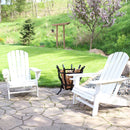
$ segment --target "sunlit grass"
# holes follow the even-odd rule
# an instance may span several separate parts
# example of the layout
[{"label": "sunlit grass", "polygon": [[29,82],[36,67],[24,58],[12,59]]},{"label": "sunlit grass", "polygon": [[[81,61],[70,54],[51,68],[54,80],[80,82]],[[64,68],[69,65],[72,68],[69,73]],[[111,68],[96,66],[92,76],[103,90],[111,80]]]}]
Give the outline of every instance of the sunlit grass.
[{"label": "sunlit grass", "polygon": [[96,72],[103,68],[104,65],[107,58],[100,55],[92,54],[86,51],[82,51],[68,50],[52,48],[35,47],[23,46],[17,46],[11,45],[13,46],[4,45],[0,45],[0,80],[3,80],[2,75],[2,73],[1,75],[3,69],[8,68],[7,57],[7,53],[12,50],[23,50],[29,53],[29,59],[30,67],[34,67],[38,68],[42,70],[40,79],[39,80],[39,84],[40,86],[51,87],[60,86],[60,82],[58,78],[57,72],[56,65],[59,65],[62,70],[62,64],[64,64],[66,68],[70,68],[71,63],[76,69],[80,63],[82,66],[86,66],[86,69],[85,67],[84,72]]}]

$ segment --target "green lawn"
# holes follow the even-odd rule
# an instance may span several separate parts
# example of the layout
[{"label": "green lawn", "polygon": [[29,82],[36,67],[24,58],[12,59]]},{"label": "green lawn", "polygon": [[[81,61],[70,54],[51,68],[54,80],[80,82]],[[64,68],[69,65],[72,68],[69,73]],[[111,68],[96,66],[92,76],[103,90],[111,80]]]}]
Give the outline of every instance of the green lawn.
[{"label": "green lawn", "polygon": [[[7,53],[12,50],[23,50],[29,53],[29,59],[30,67],[34,67],[38,68],[42,70],[40,79],[39,80],[39,86],[51,87],[60,86],[60,82],[58,78],[57,73],[56,65],[59,65],[61,69],[62,68],[62,64],[64,64],[66,68],[69,68],[72,63],[74,67],[77,68],[80,63],[83,67],[85,65],[86,67],[84,71],[85,72],[96,72],[103,68],[104,65],[107,58],[100,55],[93,54],[86,51],[67,50],[61,49],[52,48],[34,47],[24,46],[4,45],[0,45],[0,80],[3,80],[2,75],[2,69],[8,68],[7,57]],[[84,78],[82,82],[85,80]]]}]

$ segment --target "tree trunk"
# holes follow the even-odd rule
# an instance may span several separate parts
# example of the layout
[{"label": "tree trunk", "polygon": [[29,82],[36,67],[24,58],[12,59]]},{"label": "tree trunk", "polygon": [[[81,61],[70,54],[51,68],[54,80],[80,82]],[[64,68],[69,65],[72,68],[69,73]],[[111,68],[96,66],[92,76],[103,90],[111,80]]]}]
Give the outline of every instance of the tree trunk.
[{"label": "tree trunk", "polygon": [[2,21],[1,16],[1,0],[0,1],[0,23]]},{"label": "tree trunk", "polygon": [[90,44],[90,49],[91,51],[92,47],[94,36],[94,30],[93,30],[91,35]]},{"label": "tree trunk", "polygon": [[32,1],[32,16],[34,16],[34,4],[33,0]]},{"label": "tree trunk", "polygon": [[35,16],[37,17],[38,16],[37,5],[37,1],[35,0],[34,7],[35,5]]},{"label": "tree trunk", "polygon": [[90,51],[92,48],[92,37],[90,40]]}]

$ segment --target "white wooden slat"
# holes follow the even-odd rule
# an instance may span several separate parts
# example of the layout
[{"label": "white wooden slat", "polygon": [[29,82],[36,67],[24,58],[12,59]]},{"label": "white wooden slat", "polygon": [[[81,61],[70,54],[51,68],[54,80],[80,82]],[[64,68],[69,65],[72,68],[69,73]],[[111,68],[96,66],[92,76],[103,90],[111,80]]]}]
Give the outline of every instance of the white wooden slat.
[{"label": "white wooden slat", "polygon": [[15,58],[16,60],[15,56],[15,52],[13,51],[8,54],[9,58],[8,56],[9,69],[11,78],[11,80],[16,80],[17,76],[16,66],[16,62]]},{"label": "white wooden slat", "polygon": [[[101,81],[103,79],[103,80],[107,79],[105,80],[109,79],[113,79],[113,73],[115,70],[115,68],[116,67],[120,58],[119,56],[118,58],[118,55],[119,53],[113,53],[115,54],[111,54],[113,55],[110,61],[109,60],[109,65],[105,71],[104,73],[104,77],[102,79],[102,75],[101,77]],[[122,53],[120,53],[120,54],[121,54]],[[114,66],[115,66],[115,67],[114,67]]]},{"label": "white wooden slat", "polygon": [[124,53],[121,58],[119,63],[118,64],[116,71],[118,72],[116,72],[118,76],[119,74],[121,76],[122,73],[129,58],[127,54],[126,56],[126,53]]},{"label": "white wooden slat", "polygon": [[[110,66],[108,68],[106,72],[106,75],[104,79],[102,80],[112,80],[110,79],[114,80],[112,79],[117,79],[121,76],[117,77],[117,73],[116,75],[115,70],[118,68],[116,68],[120,60],[120,58],[122,55],[122,53],[115,53],[114,52],[113,57],[111,60]],[[101,86],[102,91],[103,93],[112,94],[114,89],[116,85],[115,83],[111,84]]]},{"label": "white wooden slat", "polygon": [[94,100],[94,96],[93,95],[89,95],[86,93],[82,91],[75,90],[71,92],[73,92],[73,93],[81,97],[93,102]]},{"label": "white wooden slat", "polygon": [[10,92],[10,94],[14,94],[23,93],[35,92],[37,90],[28,90],[26,91],[20,91],[14,92]]},{"label": "white wooden slat", "polygon": [[120,76],[117,75],[116,70],[118,69],[118,65],[120,61],[120,59],[122,55],[122,53],[116,53],[114,56],[113,60],[111,62],[113,63],[110,69],[108,67],[109,71],[109,72],[106,78],[107,79],[111,79],[109,80],[114,79],[116,78],[116,79],[120,77]]},{"label": "white wooden slat", "polygon": [[20,81],[16,81],[10,82],[10,88],[16,88],[23,87],[32,86],[36,86],[37,85],[37,81],[35,79],[33,80]]},{"label": "white wooden slat", "polygon": [[[105,79],[102,80],[106,80],[109,79],[107,80],[111,79],[109,80],[113,79],[112,80],[120,78],[121,72],[122,74],[123,69],[125,66],[128,59],[127,57],[128,57],[125,53],[119,52],[120,53],[115,53],[113,58],[112,59],[112,64],[110,65],[113,65],[108,68],[109,71],[105,73],[107,73]],[[112,94],[113,91],[116,85],[117,84],[111,84],[107,85],[104,85],[100,88],[102,88],[102,91],[107,93]],[[125,63],[124,61],[125,58]],[[121,65],[122,63],[122,67]],[[111,68],[111,72],[110,70]]]},{"label": "white wooden slat", "polygon": [[[19,90],[18,94],[19,93],[26,92],[26,88],[29,87],[36,87],[35,93],[36,91],[38,97],[38,84],[37,80],[40,78],[31,79],[30,71],[29,66],[28,53],[25,52],[21,50],[14,50],[16,51],[12,51],[7,54],[8,59],[9,71],[9,76],[10,78],[8,82],[8,99],[10,99],[10,94],[12,94],[18,93],[16,91],[15,91],[12,93],[12,90],[10,93],[10,89],[13,88],[13,90],[15,90],[15,88],[23,88],[23,92],[22,90]],[[40,71],[42,70],[34,69],[36,70],[35,73],[36,77],[39,77],[40,75]],[[27,92],[29,92],[28,90]]]},{"label": "white wooden slat", "polygon": [[[119,63],[118,64],[116,71],[118,72],[114,72],[118,75],[120,75],[117,77],[121,76],[122,73],[129,58],[127,54],[125,53],[124,53],[121,58]],[[119,90],[119,87],[118,87],[116,88],[115,89],[116,92],[112,91],[114,92],[114,95],[116,93],[116,95]]]},{"label": "white wooden slat", "polygon": [[110,81],[111,77],[110,75],[113,71],[113,68],[116,63],[115,64],[116,59],[117,61],[118,53],[115,53],[112,57],[110,61],[109,60],[109,65],[105,71],[105,76],[104,74],[103,80],[108,80],[109,79]]},{"label": "white wooden slat", "polygon": [[[113,83],[110,84],[107,84],[99,86],[95,88],[95,92],[93,91],[88,91],[92,89],[90,88],[88,88],[82,87],[76,84],[73,89],[72,91],[76,96],[82,97],[80,98],[75,98],[75,95],[73,98],[74,101],[74,98],[79,101],[93,108],[92,116],[97,115],[98,111],[98,107],[100,103],[102,103],[120,105],[122,106],[123,105],[127,106],[128,104],[126,100],[121,98],[116,97],[116,95],[119,90],[119,84]],[[118,52],[114,53],[109,56],[105,66],[102,73],[101,74],[100,78],[97,82],[101,83],[105,82],[114,81],[118,82],[117,79],[119,79],[127,62],[129,58],[127,54],[122,52]],[[95,104],[93,105],[92,105],[87,102],[86,103],[86,98],[89,101],[91,101]],[[74,77],[73,79],[75,80]]]},{"label": "white wooden slat", "polygon": [[12,60],[13,56],[12,58],[12,52],[10,52],[9,59],[9,67],[11,78],[12,81],[14,78],[13,74],[16,72],[13,72],[12,64]]},{"label": "white wooden slat", "polygon": [[23,79],[22,71],[22,67],[21,54],[21,50],[18,51],[19,56],[18,59],[18,65],[19,73],[19,77],[22,81]]},{"label": "white wooden slat", "polygon": [[111,70],[112,65],[113,67],[113,62],[112,62],[114,58],[114,55],[112,55],[111,59],[110,59],[106,68],[104,71],[104,75],[102,76],[101,74],[101,80],[105,80],[106,78],[106,76],[107,78]]},{"label": "white wooden slat", "polygon": [[76,99],[81,102],[92,108],[93,108],[93,105],[88,102],[84,100],[79,97],[76,98]]},{"label": "white wooden slat", "polygon": [[[113,79],[116,78],[120,77],[121,73],[122,73],[121,70],[120,64],[122,63],[122,59],[121,61],[123,55],[124,54],[120,52],[118,56],[119,58],[118,59],[120,60],[116,60],[116,64],[114,66],[114,72],[112,73],[113,77],[112,76]],[[123,62],[123,64],[124,64],[124,63]]]},{"label": "white wooden slat", "polygon": [[73,88],[72,92],[75,91],[83,93],[87,93],[86,94],[88,93],[88,95],[94,96],[95,92],[95,89],[87,88],[81,86],[79,87],[74,87],[74,90]]},{"label": "white wooden slat", "polygon": [[116,61],[114,66],[113,67],[114,70],[113,70],[112,74],[110,74],[111,79],[115,79],[120,78],[121,75],[126,64],[128,60],[128,59],[125,54],[126,53],[122,53],[120,52],[118,56],[119,57]]},{"label": "white wooden slat", "polygon": [[89,99],[90,101],[94,101],[95,90],[93,89],[85,88],[81,86],[79,87],[74,87],[72,91],[74,93],[80,96],[80,97]]},{"label": "white wooden slat", "polygon": [[118,56],[114,62],[114,63],[111,73],[110,72],[109,76],[111,79],[115,79],[119,78],[128,60],[128,55],[125,53],[120,52],[119,51]]},{"label": "white wooden slat", "polygon": [[25,69],[26,79],[30,79],[29,70],[29,66],[28,53],[24,52],[25,60]]},{"label": "white wooden slat", "polygon": [[16,51],[12,51],[12,55],[11,53],[12,59],[12,64],[13,74],[12,74],[14,78],[13,80],[18,80],[19,79],[17,69],[17,64]]},{"label": "white wooden slat", "polygon": [[21,58],[20,56],[21,64],[21,78],[23,81],[26,80],[25,71],[24,67],[25,69],[24,65],[25,67],[24,58],[24,53],[21,49],[20,54]]},{"label": "white wooden slat", "polygon": [[12,77],[11,76],[11,72],[12,74],[11,70],[12,72],[11,67],[11,58],[10,53],[7,54],[8,60],[9,69],[10,77],[10,81]]},{"label": "white wooden slat", "polygon": [[25,51],[25,54],[23,51],[15,50],[17,51],[12,51],[8,53],[8,61],[10,73],[11,81],[21,80],[25,80],[30,79],[29,76],[30,76],[29,73],[29,66],[28,59],[28,55]]},{"label": "white wooden slat", "polygon": [[[25,59],[26,55],[25,54],[27,53],[23,52],[23,60],[24,58],[23,62],[24,66],[23,65],[24,73],[24,78],[27,79],[26,72],[26,57]],[[27,62],[28,62],[28,61],[27,60]]]},{"label": "white wooden slat", "polygon": [[19,50],[16,50],[16,66],[17,78],[20,79],[21,78],[20,75],[21,75],[20,72],[21,74],[20,70],[21,72],[20,67],[20,59]]},{"label": "white wooden slat", "polygon": [[106,71],[108,68],[111,60],[113,56],[114,55],[110,55],[107,60],[102,73],[101,72],[100,80],[102,80],[104,78]]},{"label": "white wooden slat", "polygon": [[[109,76],[110,73],[114,64],[115,59],[116,61],[117,54],[117,52],[115,55],[113,54],[108,57],[108,61],[106,66],[105,64],[105,67],[103,75],[101,73],[101,77],[100,80],[105,80],[110,79]],[[114,89],[115,84],[111,84],[112,85],[110,88],[110,84],[107,85],[102,85],[101,88],[102,93],[105,93],[103,92],[108,93],[112,93],[113,91],[113,87]]]}]

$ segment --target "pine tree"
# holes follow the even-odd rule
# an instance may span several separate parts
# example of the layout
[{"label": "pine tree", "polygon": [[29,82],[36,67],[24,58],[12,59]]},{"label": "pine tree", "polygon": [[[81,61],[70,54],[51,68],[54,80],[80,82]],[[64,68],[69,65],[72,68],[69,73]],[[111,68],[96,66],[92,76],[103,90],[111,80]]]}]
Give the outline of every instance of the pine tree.
[{"label": "pine tree", "polygon": [[28,45],[32,42],[30,41],[33,40],[33,35],[35,35],[34,30],[34,24],[31,19],[27,19],[27,21],[26,19],[20,32],[21,36],[22,34],[21,40],[22,44],[24,45]]}]

